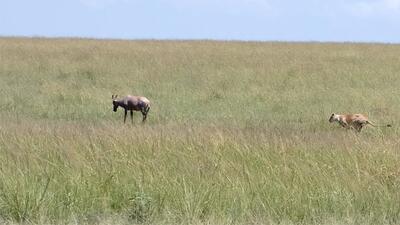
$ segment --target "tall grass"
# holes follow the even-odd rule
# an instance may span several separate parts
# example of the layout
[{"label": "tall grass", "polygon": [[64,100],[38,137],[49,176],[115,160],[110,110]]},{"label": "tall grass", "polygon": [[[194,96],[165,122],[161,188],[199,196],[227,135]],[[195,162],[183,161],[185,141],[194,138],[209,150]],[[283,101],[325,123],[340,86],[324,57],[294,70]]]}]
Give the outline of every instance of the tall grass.
[{"label": "tall grass", "polygon": [[[396,224],[400,218],[400,173],[399,130],[396,122],[400,116],[398,70],[399,45],[357,44],[224,42],[200,41],[114,41],[110,40],[1,38],[0,43],[0,166],[0,219],[9,223],[60,224],[106,224],[111,223],[184,224]],[[141,124],[139,114],[135,114],[135,124],[123,124],[123,112],[112,113],[111,94],[133,94],[146,96],[153,102],[147,124]],[[375,123],[393,123],[393,128],[367,128],[359,134],[341,129],[327,121],[332,112],[366,112]]]}]

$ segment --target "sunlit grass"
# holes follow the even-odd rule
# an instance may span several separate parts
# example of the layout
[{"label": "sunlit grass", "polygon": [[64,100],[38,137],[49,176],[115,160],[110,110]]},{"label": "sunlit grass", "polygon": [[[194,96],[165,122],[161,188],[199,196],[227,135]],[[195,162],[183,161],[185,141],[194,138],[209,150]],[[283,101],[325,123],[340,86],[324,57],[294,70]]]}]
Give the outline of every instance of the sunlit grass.
[{"label": "sunlit grass", "polygon": [[[398,70],[398,53],[400,47],[396,45],[348,44],[224,42],[198,41],[121,41],[62,39],[32,39],[4,38],[0,41],[0,164],[0,219],[12,223],[57,224],[128,224],[133,223],[168,224],[393,224],[400,220],[399,146],[397,120],[400,116]],[[112,113],[111,94],[127,94],[144,95],[153,102],[147,123],[143,125],[139,114],[134,115],[134,124],[123,124],[123,112]],[[394,127],[381,129],[367,128],[360,134],[345,130],[327,121],[332,112],[339,113],[354,112],[365,113],[376,123],[392,123]]]}]

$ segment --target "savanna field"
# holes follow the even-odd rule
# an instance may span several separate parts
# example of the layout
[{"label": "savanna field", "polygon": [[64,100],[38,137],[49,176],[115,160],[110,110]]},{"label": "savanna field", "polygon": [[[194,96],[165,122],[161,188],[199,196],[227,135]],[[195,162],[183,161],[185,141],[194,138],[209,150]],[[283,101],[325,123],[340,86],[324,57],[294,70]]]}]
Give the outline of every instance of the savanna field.
[{"label": "savanna field", "polygon": [[[0,223],[17,224],[232,224],[400,224],[400,45],[362,44],[186,41],[132,41],[76,39],[0,38]],[[134,123],[123,124],[123,111],[112,112],[112,94],[145,96],[153,103],[146,124],[141,124],[141,113],[134,113]],[[329,116],[333,113],[365,113],[377,124],[393,124],[391,128],[366,127],[360,134],[328,122]]]}]

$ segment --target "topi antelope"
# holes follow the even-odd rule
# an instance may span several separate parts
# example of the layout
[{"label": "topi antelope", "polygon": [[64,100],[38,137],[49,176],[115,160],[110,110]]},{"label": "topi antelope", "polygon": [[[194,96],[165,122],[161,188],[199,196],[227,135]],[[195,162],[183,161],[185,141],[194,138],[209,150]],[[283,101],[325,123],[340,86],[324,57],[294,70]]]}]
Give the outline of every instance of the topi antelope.
[{"label": "topi antelope", "polygon": [[130,111],[131,119],[133,124],[133,111],[141,111],[141,112],[143,116],[143,120],[141,121],[145,122],[148,113],[150,109],[150,102],[146,97],[138,96],[134,96],[128,95],[122,98],[118,99],[117,100],[117,95],[112,95],[113,105],[113,111],[116,112],[118,107],[121,107],[125,109],[124,119],[124,123],[126,122],[127,112]]}]

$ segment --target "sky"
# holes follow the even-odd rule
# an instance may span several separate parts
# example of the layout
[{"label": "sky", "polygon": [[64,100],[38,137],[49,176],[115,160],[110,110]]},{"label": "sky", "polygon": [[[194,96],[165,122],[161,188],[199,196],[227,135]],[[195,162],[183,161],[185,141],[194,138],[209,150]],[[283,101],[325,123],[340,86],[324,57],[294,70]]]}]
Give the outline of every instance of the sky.
[{"label": "sky", "polygon": [[367,42],[400,43],[400,0],[0,0],[0,36],[81,37],[90,38],[133,39],[202,39],[258,41],[305,41],[338,42]]}]

